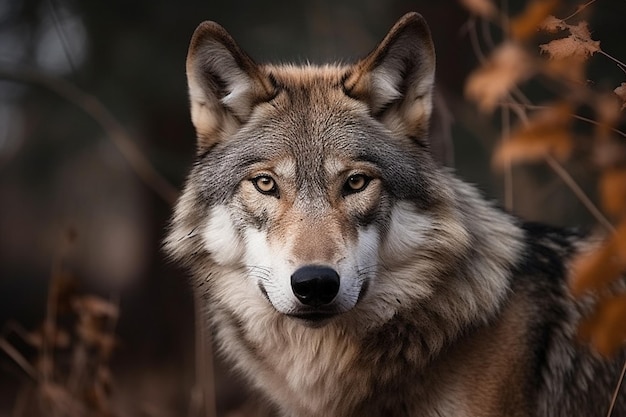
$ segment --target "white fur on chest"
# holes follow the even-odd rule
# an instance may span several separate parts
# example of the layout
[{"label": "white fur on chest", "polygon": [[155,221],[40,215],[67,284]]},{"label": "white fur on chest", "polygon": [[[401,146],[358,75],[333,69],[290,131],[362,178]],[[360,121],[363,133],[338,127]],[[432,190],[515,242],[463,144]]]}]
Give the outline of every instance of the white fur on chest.
[{"label": "white fur on chest", "polygon": [[[257,388],[268,396],[279,408],[280,415],[287,417],[351,417],[380,417],[380,403],[403,402],[402,410],[393,416],[407,416],[434,417],[446,415],[462,417],[467,416],[462,397],[454,387],[454,383],[444,383],[439,377],[434,384],[424,384],[424,378],[402,381],[403,387],[412,387],[403,394],[382,393],[377,391],[376,384],[383,374],[389,379],[389,371],[382,362],[365,364],[360,356],[362,352],[358,343],[364,342],[357,335],[344,333],[333,326],[316,329],[308,328],[288,318],[264,317],[259,314],[254,322],[238,323],[244,326],[238,330],[223,328],[220,333],[223,350],[234,362],[238,369],[246,374]],[[246,340],[242,341],[242,329],[245,333]],[[425,410],[430,410],[432,414],[424,414]],[[399,398],[401,394],[410,398]],[[222,328],[225,321],[220,319]],[[388,398],[397,395],[396,399]]]}]

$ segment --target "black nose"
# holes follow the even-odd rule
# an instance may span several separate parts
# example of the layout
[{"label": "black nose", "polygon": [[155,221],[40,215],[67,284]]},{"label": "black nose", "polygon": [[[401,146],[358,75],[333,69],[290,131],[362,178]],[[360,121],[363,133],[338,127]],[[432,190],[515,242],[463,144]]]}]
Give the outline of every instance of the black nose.
[{"label": "black nose", "polygon": [[340,284],[340,278],[336,271],[329,267],[312,265],[302,267],[296,271],[291,277],[291,283],[292,289],[297,298],[304,304],[309,306],[318,307],[329,303],[335,298],[338,293]]}]

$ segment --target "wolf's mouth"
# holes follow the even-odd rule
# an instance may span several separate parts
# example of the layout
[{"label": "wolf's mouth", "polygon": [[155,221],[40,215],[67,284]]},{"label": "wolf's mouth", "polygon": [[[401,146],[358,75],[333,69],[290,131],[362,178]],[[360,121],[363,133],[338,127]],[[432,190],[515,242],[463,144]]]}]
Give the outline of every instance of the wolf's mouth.
[{"label": "wolf's mouth", "polygon": [[267,291],[263,285],[259,282],[257,285],[262,294],[271,305],[271,301],[267,292]]},{"label": "wolf's mouth", "polygon": [[338,315],[338,313],[324,312],[307,312],[305,313],[293,313],[287,314],[288,317],[296,319],[306,325],[312,327],[320,327],[327,323],[329,320]]},{"label": "wolf's mouth", "polygon": [[328,319],[333,317],[337,315],[337,313],[319,312],[312,312],[308,313],[303,313],[287,314],[288,316],[299,319],[313,321],[320,321]]}]

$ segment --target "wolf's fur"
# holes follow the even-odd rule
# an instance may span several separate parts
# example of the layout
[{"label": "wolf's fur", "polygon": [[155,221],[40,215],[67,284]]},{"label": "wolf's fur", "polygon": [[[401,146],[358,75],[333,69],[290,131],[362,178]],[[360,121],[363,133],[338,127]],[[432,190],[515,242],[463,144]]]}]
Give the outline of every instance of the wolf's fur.
[{"label": "wolf's fur", "polygon": [[[521,222],[487,203],[474,189],[434,162],[428,151],[428,131],[435,66],[434,52],[427,25],[417,13],[404,16],[371,54],[354,65],[290,66],[256,65],[220,26],[208,21],[199,26],[192,39],[187,62],[192,119],[198,134],[198,155],[174,215],[165,248],[192,270],[199,290],[205,294],[207,315],[222,353],[265,395],[278,415],[300,417],[407,416],[605,416],[619,372],[621,358],[605,362],[574,340],[582,308],[571,299],[566,282],[569,259],[589,245],[572,233]],[[340,277],[336,297],[319,305],[307,305],[294,294],[293,279],[302,266],[323,266]],[[625,395],[620,396],[614,416],[626,416]]]}]

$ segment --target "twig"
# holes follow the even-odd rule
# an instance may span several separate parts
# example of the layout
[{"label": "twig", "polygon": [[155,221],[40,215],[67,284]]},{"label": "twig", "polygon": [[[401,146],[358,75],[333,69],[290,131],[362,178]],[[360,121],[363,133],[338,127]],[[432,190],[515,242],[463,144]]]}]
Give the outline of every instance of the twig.
[{"label": "twig", "polygon": [[[505,188],[505,206],[511,213],[514,207],[513,172],[513,165],[511,160],[508,160],[505,164],[504,184]],[[511,129],[511,117],[510,108],[502,106],[501,109],[501,117],[504,141],[510,137]],[[503,12],[501,16],[501,23],[505,34],[510,33],[509,27],[508,10],[508,2],[503,0],[501,6]]]},{"label": "twig", "polygon": [[595,2],[597,0],[592,0],[590,1],[577,7],[576,11],[570,15],[562,19],[564,21],[568,20],[575,16],[583,10]]},{"label": "twig", "polygon": [[[509,212],[513,212],[514,207],[513,180],[513,163],[509,160],[505,163],[504,172],[504,193],[505,207]],[[503,132],[502,136],[504,141],[509,140],[511,128],[510,123],[510,108],[506,106],[501,106],[501,112],[502,126]]]},{"label": "twig", "polygon": [[57,281],[62,273],[61,264],[62,260],[55,260],[52,269],[52,273],[50,278],[47,298],[46,303],[46,312],[43,323],[41,354],[43,363],[42,378],[44,384],[50,383],[52,379],[52,371],[54,368],[54,351],[57,334],[57,305],[59,294],[59,285]]},{"label": "twig", "polygon": [[493,50],[497,47],[495,42],[492,37],[490,29],[491,27],[489,23],[490,22],[485,19],[481,19],[481,29],[483,41],[484,41],[489,49],[489,50]]},{"label": "twig", "polygon": [[35,381],[39,380],[38,372],[36,370],[14,347],[3,338],[0,338],[0,349],[4,351],[11,359]]},{"label": "twig", "polygon": [[194,288],[193,292],[194,300],[195,340],[195,381],[191,391],[191,395],[189,413],[189,417],[216,417],[217,413],[215,394],[214,371],[213,357],[211,337],[205,326],[205,319],[202,310],[202,297],[198,289]]},{"label": "twig", "polygon": [[53,1],[54,0],[48,0],[49,7],[56,31],[63,48],[65,56],[73,73],[76,72],[76,67],[75,62],[72,56],[66,34],[61,26],[59,17],[57,12],[57,8]]},{"label": "twig", "polygon": [[548,164],[551,168],[565,183],[579,200],[594,217],[606,230],[612,233],[615,231],[614,227],[606,218],[576,182],[571,176],[561,165],[555,158],[548,154],[545,159]]},{"label": "twig", "polygon": [[0,79],[6,79],[28,84],[37,85],[52,91],[78,107],[94,119],[108,135],[110,139],[120,151],[135,172],[143,182],[169,204],[173,204],[177,200],[178,193],[177,189],[158,173],[150,162],[134,142],[132,137],[105,106],[94,96],[84,92],[71,83],[61,78],[48,75],[40,71],[29,69],[12,69],[0,66]]},{"label": "twig", "polygon": [[21,417],[25,416],[33,395],[33,385],[27,385],[20,390],[17,395],[15,401],[14,406],[11,413],[11,417]]},{"label": "twig", "polygon": [[[576,119],[587,122],[595,126],[603,126],[602,124],[592,119],[581,116],[576,114],[572,114],[571,116]],[[615,128],[610,128],[611,131],[623,137],[626,137],[626,133]]]},{"label": "twig", "polygon": [[[538,110],[547,109],[551,106],[540,105],[536,105],[523,103],[504,103],[501,105],[507,105],[513,108],[516,106],[522,106],[527,109],[532,110]],[[601,126],[602,124],[592,119],[573,113],[569,115],[575,119],[586,122],[595,126]],[[611,128],[611,131],[616,134],[625,138],[626,138],[626,133],[620,130],[615,128]]]},{"label": "twig", "polygon": [[607,417],[611,417],[613,413],[615,405],[625,377],[626,373],[626,361],[625,359],[624,363],[619,380],[616,387],[612,397],[612,399],[607,415]]},{"label": "twig", "polygon": [[486,56],[482,50],[478,36],[478,32],[476,26],[476,18],[471,18],[467,23],[467,25],[470,41],[474,54],[478,59],[480,63],[484,65],[487,60]]},{"label": "twig", "polygon": [[[614,232],[615,228],[612,224],[602,213],[567,171],[561,165],[556,159],[549,155],[544,158],[551,168],[562,180],[597,221],[609,232]],[[544,109],[548,106],[529,105],[514,102],[506,103],[502,105],[514,110],[523,123],[528,123],[528,119],[522,108],[533,109]],[[598,124],[597,121],[573,114],[571,116],[580,120],[586,121],[593,124]],[[615,129],[612,129],[623,136],[626,134]]]},{"label": "twig", "polygon": [[624,72],[626,72],[626,63],[625,63],[621,61],[609,54],[600,49],[598,52],[606,57],[616,63],[619,68]]}]

